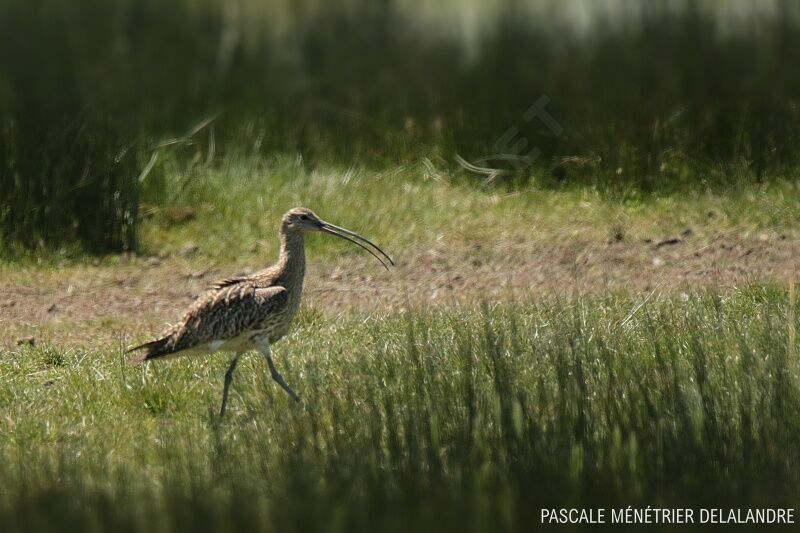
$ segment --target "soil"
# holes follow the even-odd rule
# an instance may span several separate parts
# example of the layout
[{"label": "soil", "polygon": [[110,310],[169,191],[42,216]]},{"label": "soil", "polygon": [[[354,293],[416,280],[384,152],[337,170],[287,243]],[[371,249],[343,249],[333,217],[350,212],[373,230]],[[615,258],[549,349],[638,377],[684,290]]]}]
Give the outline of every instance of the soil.
[{"label": "soil", "polygon": [[[784,282],[794,276],[800,251],[800,239],[772,232],[760,233],[737,232],[697,235],[689,229],[682,234],[632,241],[620,235],[598,242],[581,238],[581,234],[538,236],[534,242],[523,238],[499,240],[488,245],[451,245],[444,239],[425,247],[398,254],[398,266],[388,273],[366,255],[349,254],[326,264],[310,260],[303,305],[334,315],[345,311],[380,312],[410,307],[466,304],[515,298],[527,299],[558,295],[566,297],[609,290],[623,292],[683,292],[708,287],[730,290],[754,280]],[[63,343],[78,347],[114,344],[122,346],[158,332],[216,279],[252,271],[260,265],[252,264],[249,268],[202,266],[187,256],[169,258],[136,258],[114,265],[76,265],[55,269],[0,270],[0,346],[39,343]]]}]

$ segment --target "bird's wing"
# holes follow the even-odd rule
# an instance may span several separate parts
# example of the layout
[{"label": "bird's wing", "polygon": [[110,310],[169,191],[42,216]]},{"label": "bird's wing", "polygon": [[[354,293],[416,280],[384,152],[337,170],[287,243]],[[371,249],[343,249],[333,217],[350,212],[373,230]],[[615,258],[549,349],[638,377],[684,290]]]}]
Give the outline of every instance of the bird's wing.
[{"label": "bird's wing", "polygon": [[251,283],[256,283],[260,286],[270,286],[277,273],[275,267],[273,266],[248,275],[242,275],[225,278],[215,281],[210,286],[211,290],[218,289],[222,289],[233,285]]},{"label": "bird's wing", "polygon": [[283,286],[259,287],[252,283],[241,282],[210,290],[193,304],[184,314],[181,320],[157,339],[130,350],[147,349],[140,360],[150,359],[172,354],[204,345],[213,341],[223,341],[233,339],[248,332],[265,317],[286,305],[288,298],[287,290]]},{"label": "bird's wing", "polygon": [[236,277],[225,278],[216,281],[211,284],[211,289],[220,289],[244,282],[248,281],[248,277],[244,276],[234,276]]}]

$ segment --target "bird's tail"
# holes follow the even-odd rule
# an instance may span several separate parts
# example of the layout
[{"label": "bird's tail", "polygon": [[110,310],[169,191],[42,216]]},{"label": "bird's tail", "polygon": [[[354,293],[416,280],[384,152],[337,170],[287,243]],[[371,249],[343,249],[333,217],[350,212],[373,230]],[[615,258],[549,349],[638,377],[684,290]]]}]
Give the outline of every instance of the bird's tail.
[{"label": "bird's tail", "polygon": [[132,364],[139,364],[145,361],[164,356],[172,352],[168,348],[170,337],[169,336],[147,342],[129,349],[125,351],[126,354],[142,350],[142,352],[136,355],[130,360]]}]

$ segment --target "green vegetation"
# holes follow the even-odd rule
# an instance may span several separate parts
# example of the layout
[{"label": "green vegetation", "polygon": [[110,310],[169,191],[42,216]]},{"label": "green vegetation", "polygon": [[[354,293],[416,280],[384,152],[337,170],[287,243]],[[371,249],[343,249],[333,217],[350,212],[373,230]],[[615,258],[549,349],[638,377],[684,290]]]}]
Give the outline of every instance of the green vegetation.
[{"label": "green vegetation", "polygon": [[[309,170],[298,159],[230,156],[211,163],[184,167],[175,158],[163,157],[142,183],[138,254],[144,257],[158,255],[179,257],[188,246],[198,247],[190,257],[195,264],[222,267],[229,265],[263,265],[277,254],[277,222],[285,211],[297,205],[309,206],[327,219],[363,232],[397,255],[399,260],[444,238],[449,248],[477,254],[476,247],[504,246],[511,243],[522,252],[535,253],[538,244],[550,244],[557,234],[569,235],[573,243],[602,243],[617,233],[628,242],[665,238],[690,228],[706,237],[725,232],[750,233],[769,230],[792,236],[800,220],[800,191],[795,181],[777,179],[765,184],[741,183],[729,191],[701,190],[648,194],[624,187],[616,189],[565,184],[559,187],[527,186],[522,189],[477,186],[474,176],[453,176],[441,162],[439,168],[432,162],[376,170],[330,166]],[[38,264],[47,267],[94,262],[80,247],[67,245],[44,252],[0,242],[0,255],[9,261],[0,267],[13,272],[17,267]],[[314,259],[362,253],[333,239],[312,237],[309,242]],[[120,261],[119,256],[109,255],[102,260],[109,265]]]},{"label": "green vegetation", "polygon": [[[627,240],[656,239],[693,228],[704,233],[774,231],[793,234],[800,221],[800,185],[790,180],[777,180],[764,184],[741,183],[731,191],[683,191],[654,195],[626,188],[614,189],[567,184],[557,188],[529,186],[522,189],[477,187],[474,177],[453,178],[444,165],[437,168],[433,162],[377,170],[329,167],[307,170],[300,160],[279,158],[271,160],[237,157],[187,169],[172,161],[150,175],[143,185],[140,249],[141,254],[177,254],[190,243],[198,247],[198,256],[218,264],[266,261],[277,253],[276,223],[287,209],[299,205],[311,207],[327,220],[358,229],[396,253],[413,253],[415,248],[428,246],[445,235],[449,247],[478,253],[473,247],[510,242],[531,251],[541,242],[552,241],[554,233],[579,231],[573,241],[601,243],[620,230]],[[316,257],[344,253],[361,254],[334,239],[312,238],[309,243]]]},{"label": "green vegetation", "polygon": [[[183,168],[194,166],[197,153],[212,161],[224,155],[300,157],[308,170],[334,165],[383,167],[430,158],[452,164],[457,153],[471,160],[500,153],[534,154],[515,181],[525,187],[530,169],[542,185],[584,184],[649,192],[796,177],[800,142],[798,51],[800,47],[800,17],[792,3],[782,2],[775,17],[752,17],[736,31],[722,32],[704,2],[651,2],[626,23],[597,25],[585,34],[524,13],[520,2],[508,1],[490,28],[470,49],[447,32],[427,31],[394,1],[353,0],[333,7],[310,1],[265,12],[258,2],[241,2],[236,9],[218,0],[136,1],[84,0],[59,4],[44,0],[7,0],[0,7],[0,236],[30,248],[75,244],[91,252],[136,250],[141,193],[138,178],[163,141],[180,135],[206,119],[216,117],[209,126],[169,147]],[[556,131],[524,113],[543,96],[549,98],[546,109],[561,127]],[[502,136],[516,127],[514,139]]]},{"label": "green vegetation", "polygon": [[249,355],[234,381],[229,417],[220,423],[215,416],[226,361],[221,357],[204,360],[185,359],[131,369],[115,347],[96,352],[55,348],[16,348],[0,357],[2,425],[0,436],[0,527],[5,531],[169,531],[306,530],[347,531],[530,530],[543,506],[791,506],[800,487],[800,377],[794,332],[795,310],[788,308],[786,292],[771,287],[753,286],[727,299],[713,293],[693,295],[688,301],[607,296],[566,301],[491,305],[481,310],[453,309],[384,316],[349,315],[336,322],[305,310],[297,333],[278,346],[277,362],[305,400],[305,409],[293,406],[269,377],[261,356]]},{"label": "green vegetation", "polygon": [[[206,0],[5,0],[0,3],[0,521],[0,531],[526,531],[537,525],[542,507],[796,507],[800,484],[800,364],[796,335],[797,304],[784,286],[794,275],[800,217],[800,10],[789,1],[778,2],[772,16],[751,16],[733,28],[719,27],[711,0],[632,2],[632,13],[581,29],[528,13],[525,2],[504,0],[472,41],[422,23],[408,0],[365,0],[274,2]],[[363,274],[365,292],[351,292],[349,255],[363,252],[334,239],[308,238],[317,292],[308,292],[293,334],[275,347],[277,365],[306,402],[299,408],[270,380],[263,358],[251,353],[238,368],[225,420],[216,417],[227,362],[223,355],[131,367],[123,354],[123,341],[141,340],[218,274],[264,265],[276,253],[276,224],[281,214],[297,204],[313,208],[324,218],[368,235],[398,259],[396,270]],[[456,165],[457,154],[476,164],[508,171],[491,180]],[[537,101],[550,117],[525,115]]]}]

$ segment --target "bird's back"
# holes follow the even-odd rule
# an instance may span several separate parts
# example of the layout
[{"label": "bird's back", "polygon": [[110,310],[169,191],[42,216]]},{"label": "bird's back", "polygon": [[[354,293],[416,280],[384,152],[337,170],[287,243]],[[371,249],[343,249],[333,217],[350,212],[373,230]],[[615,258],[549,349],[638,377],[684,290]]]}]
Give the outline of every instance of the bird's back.
[{"label": "bird's back", "polygon": [[[299,304],[299,298],[291,294],[287,288],[275,283],[279,277],[274,269],[267,269],[249,276],[223,279],[215,283],[186,310],[179,321],[167,329],[155,340],[136,347],[130,351],[144,349],[142,360],[194,352],[202,353],[224,349],[245,348],[238,345],[252,342],[252,335],[267,335],[269,342],[273,342],[285,334]],[[237,345],[226,347],[230,342]]]}]

